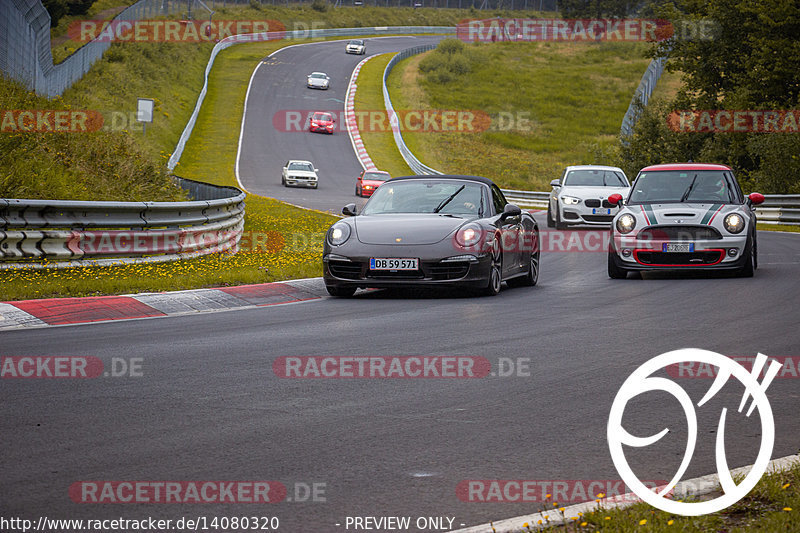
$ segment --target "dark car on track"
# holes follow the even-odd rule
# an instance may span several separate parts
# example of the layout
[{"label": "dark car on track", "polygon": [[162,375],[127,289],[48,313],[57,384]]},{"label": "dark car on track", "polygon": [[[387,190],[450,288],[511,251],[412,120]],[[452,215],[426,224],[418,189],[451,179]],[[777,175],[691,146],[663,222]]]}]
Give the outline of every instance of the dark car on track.
[{"label": "dark car on track", "polygon": [[531,214],[507,202],[501,191],[491,180],[483,177],[452,175],[398,177],[387,181],[376,190],[359,214],[354,204],[348,204],[342,211],[348,217],[332,225],[327,232],[323,247],[324,282],[328,291],[332,296],[350,296],[359,288],[426,287],[457,286],[490,295],[499,293],[503,280],[511,286],[534,286],[539,277],[539,228]]}]

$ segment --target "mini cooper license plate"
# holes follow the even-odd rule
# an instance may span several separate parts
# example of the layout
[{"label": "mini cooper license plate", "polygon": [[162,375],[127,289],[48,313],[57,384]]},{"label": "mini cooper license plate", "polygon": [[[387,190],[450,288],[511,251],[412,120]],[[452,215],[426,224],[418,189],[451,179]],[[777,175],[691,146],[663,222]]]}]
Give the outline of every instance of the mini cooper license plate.
[{"label": "mini cooper license plate", "polygon": [[662,252],[687,253],[694,252],[694,243],[662,243]]},{"label": "mini cooper license plate", "polygon": [[414,258],[370,258],[370,270],[418,270],[418,259]]}]

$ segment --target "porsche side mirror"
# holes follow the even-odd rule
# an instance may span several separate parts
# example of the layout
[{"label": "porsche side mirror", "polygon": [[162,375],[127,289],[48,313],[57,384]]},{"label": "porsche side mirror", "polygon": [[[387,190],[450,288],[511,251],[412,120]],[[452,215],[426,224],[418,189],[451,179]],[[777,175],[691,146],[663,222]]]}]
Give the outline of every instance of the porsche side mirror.
[{"label": "porsche side mirror", "polygon": [[501,220],[504,220],[508,218],[513,217],[520,216],[522,212],[521,208],[516,205],[512,204],[506,204],[503,211],[501,215]]},{"label": "porsche side mirror", "polygon": [[623,198],[621,194],[616,193],[611,195],[608,198],[609,203],[615,206],[620,205],[622,202]]},{"label": "porsche side mirror", "polygon": [[752,193],[747,197],[751,205],[758,205],[762,204],[765,200],[765,199],[764,195],[756,192]]},{"label": "porsche side mirror", "polygon": [[555,179],[550,182],[550,186],[555,187],[559,187],[561,186],[560,179]]},{"label": "porsche side mirror", "polygon": [[346,205],[345,205],[342,210],[342,214],[346,216],[356,216],[357,212],[357,209],[355,203],[351,203]]}]

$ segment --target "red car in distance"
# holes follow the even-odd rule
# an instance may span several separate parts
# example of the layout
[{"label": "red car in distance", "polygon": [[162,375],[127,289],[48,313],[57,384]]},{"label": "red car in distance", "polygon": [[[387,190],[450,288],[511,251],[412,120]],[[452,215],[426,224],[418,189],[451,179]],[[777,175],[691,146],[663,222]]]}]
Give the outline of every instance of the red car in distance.
[{"label": "red car in distance", "polygon": [[364,169],[357,179],[355,195],[362,197],[366,197],[371,196],[378,187],[391,178],[390,174],[388,172],[371,169]]},{"label": "red car in distance", "polygon": [[320,132],[332,134],[333,133],[335,120],[332,113],[326,112],[314,112],[310,120],[309,131],[312,132]]}]

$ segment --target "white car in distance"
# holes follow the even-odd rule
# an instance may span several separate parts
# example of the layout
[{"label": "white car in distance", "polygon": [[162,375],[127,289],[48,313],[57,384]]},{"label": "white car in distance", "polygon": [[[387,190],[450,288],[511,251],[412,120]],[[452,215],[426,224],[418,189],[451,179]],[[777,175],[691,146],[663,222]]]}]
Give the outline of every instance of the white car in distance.
[{"label": "white car in distance", "polygon": [[561,179],[553,180],[550,184],[553,188],[549,198],[547,217],[547,226],[563,230],[570,225],[610,225],[621,206],[611,204],[607,198],[612,194],[618,193],[626,198],[630,190],[630,184],[622,169],[616,167],[596,165],[567,166]]},{"label": "white car in distance", "polygon": [[354,40],[350,40],[346,46],[345,50],[347,54],[365,55],[366,49],[365,41],[360,39],[356,39]]},{"label": "white car in distance", "polygon": [[330,79],[328,75],[322,72],[314,72],[307,76],[307,88],[320,89],[327,90],[329,87],[329,81]]},{"label": "white car in distance", "polygon": [[318,177],[317,172],[319,171],[310,161],[302,160],[289,160],[284,166],[282,170],[281,182],[283,186],[305,186],[317,189],[318,185]]}]

